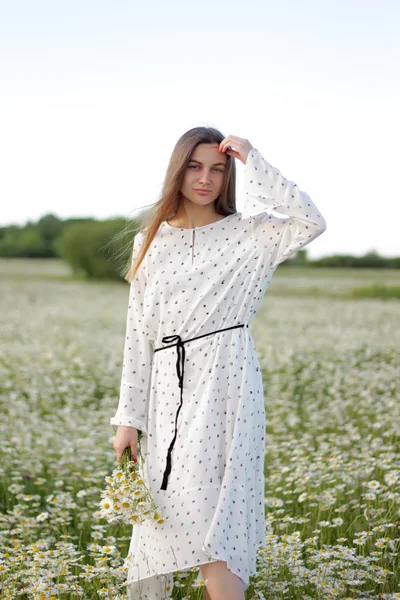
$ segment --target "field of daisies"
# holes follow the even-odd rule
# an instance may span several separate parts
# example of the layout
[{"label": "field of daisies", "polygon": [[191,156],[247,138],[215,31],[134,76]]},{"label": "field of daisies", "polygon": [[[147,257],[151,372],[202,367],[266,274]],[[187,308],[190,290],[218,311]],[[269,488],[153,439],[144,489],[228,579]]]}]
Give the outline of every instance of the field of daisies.
[{"label": "field of daisies", "polygon": [[[266,411],[265,506],[267,525],[264,545],[258,551],[258,569],[246,593],[246,600],[400,598],[400,325],[399,276],[395,271],[301,270],[282,266],[278,269],[251,328],[263,369]],[[128,293],[127,283],[86,282],[73,279],[61,264],[51,261],[21,261],[13,259],[0,261],[1,344],[0,349],[0,597],[45,600],[84,598],[126,600],[126,559],[132,526],[119,519],[110,522],[103,506],[105,483],[117,466],[113,442],[114,432],[108,421],[117,407]],[[175,573],[171,599],[202,600],[204,583],[198,568]]]}]

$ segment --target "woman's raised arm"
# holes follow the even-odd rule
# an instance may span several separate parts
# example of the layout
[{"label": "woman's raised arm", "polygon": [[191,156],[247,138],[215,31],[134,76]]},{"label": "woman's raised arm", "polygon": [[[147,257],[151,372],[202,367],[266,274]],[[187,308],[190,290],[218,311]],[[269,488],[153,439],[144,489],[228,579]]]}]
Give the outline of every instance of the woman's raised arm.
[{"label": "woman's raised arm", "polygon": [[[277,168],[268,163],[256,148],[252,148],[248,154],[245,165],[244,178],[244,206],[242,212],[242,218],[247,219],[254,217],[255,226],[254,234],[263,247],[270,249],[270,264],[273,268],[297,252],[326,230],[326,223],[324,218],[317,207],[306,192],[300,190],[295,183],[286,179]],[[267,213],[268,209],[281,213],[285,218],[279,218]]]}]

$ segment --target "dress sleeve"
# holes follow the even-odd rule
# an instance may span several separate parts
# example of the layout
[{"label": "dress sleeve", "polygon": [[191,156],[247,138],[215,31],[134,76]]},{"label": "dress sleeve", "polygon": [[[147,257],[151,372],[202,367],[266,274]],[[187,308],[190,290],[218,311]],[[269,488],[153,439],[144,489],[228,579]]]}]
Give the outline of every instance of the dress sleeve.
[{"label": "dress sleeve", "polygon": [[[300,190],[295,183],[284,178],[279,170],[267,162],[256,148],[251,148],[246,161],[244,173],[244,190],[245,194],[242,218],[246,219],[253,218],[254,234],[264,250],[268,248],[271,268],[276,268],[279,264],[292,256],[300,249],[308,244],[326,230],[326,222],[317,207],[306,192]],[[268,213],[267,209],[282,213],[285,218],[279,218]]]},{"label": "dress sleeve", "polygon": [[[126,325],[126,331],[123,356],[123,363],[118,407],[115,416],[110,419],[110,424],[114,426],[119,425],[132,427],[147,433],[148,405],[148,397],[153,355],[153,346],[142,330],[142,323],[144,296],[146,281],[143,261],[130,285]],[[142,233],[138,232],[134,239],[132,260],[134,260],[139,250],[143,237]]]}]

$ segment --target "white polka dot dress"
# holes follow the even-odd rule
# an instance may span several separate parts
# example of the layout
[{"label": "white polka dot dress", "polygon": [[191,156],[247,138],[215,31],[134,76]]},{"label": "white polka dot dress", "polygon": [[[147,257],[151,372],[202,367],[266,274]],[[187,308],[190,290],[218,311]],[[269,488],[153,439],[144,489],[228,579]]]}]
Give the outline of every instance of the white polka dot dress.
[{"label": "white polka dot dress", "polygon": [[[256,572],[257,547],[265,544],[264,483],[265,412],[261,369],[249,327],[278,265],[308,244],[326,229],[325,220],[310,197],[265,160],[254,147],[248,156],[244,172],[244,209],[211,224],[190,229],[162,223],[130,287],[122,376],[118,409],[110,424],[136,427],[143,431],[142,448],[145,458],[145,480],[166,522],[159,525],[147,522],[134,525],[129,553],[128,587],[130,598],[154,600],[169,597],[173,581],[173,573],[218,560],[226,561],[228,568],[248,585],[250,576]],[[133,242],[136,253],[144,239],[140,231]],[[282,218],[269,214],[269,208],[282,214]],[[166,476],[168,452],[171,472]],[[226,331],[209,333],[239,325]]]}]

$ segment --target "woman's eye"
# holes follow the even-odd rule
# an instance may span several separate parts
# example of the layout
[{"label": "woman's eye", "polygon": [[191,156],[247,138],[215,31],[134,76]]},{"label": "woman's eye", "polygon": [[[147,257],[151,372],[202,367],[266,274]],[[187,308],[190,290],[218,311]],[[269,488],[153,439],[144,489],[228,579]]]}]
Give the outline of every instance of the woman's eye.
[{"label": "woman's eye", "polygon": [[[189,167],[187,168],[194,169],[196,169],[200,167],[197,165],[189,165]],[[220,172],[225,172],[223,171],[225,170],[216,168],[213,170]]]}]

